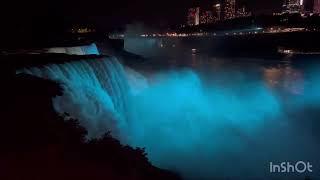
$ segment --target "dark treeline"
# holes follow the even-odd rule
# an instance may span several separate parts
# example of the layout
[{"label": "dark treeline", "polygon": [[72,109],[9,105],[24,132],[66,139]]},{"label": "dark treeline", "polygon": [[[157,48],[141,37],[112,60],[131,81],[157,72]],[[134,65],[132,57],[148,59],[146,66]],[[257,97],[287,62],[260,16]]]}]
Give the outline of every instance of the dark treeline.
[{"label": "dark treeline", "polygon": [[126,180],[135,179],[139,180],[162,179],[180,179],[176,174],[154,167],[149,161],[143,148],[134,148],[120,144],[120,142],[112,137],[108,131],[102,138],[98,139],[86,140],[87,130],[80,126],[78,121],[69,117],[68,114],[62,115],[58,115],[54,110],[52,106],[52,99],[53,97],[62,95],[63,91],[57,83],[27,75],[8,75],[2,77],[3,86],[1,88],[1,104],[2,108],[1,113],[0,139],[1,143],[0,154],[0,180],[13,179],[55,179],[78,179],[122,179]]}]

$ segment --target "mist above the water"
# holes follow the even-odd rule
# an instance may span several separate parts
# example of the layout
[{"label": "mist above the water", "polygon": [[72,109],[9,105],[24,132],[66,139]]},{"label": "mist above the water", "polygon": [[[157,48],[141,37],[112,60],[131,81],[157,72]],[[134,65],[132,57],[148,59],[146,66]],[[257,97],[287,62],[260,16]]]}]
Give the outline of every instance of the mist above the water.
[{"label": "mist above the water", "polygon": [[[308,175],[319,177],[319,173],[303,174],[294,173],[290,174],[270,174],[269,167],[270,162],[280,163],[284,161],[294,163],[301,160],[311,162],[317,167],[320,158],[318,154],[319,146],[319,140],[308,126],[302,123],[311,121],[303,118],[304,114],[303,108],[307,105],[320,103],[314,97],[319,97],[316,91],[317,85],[304,89],[303,95],[299,97],[292,96],[293,109],[284,106],[292,102],[286,102],[260,78],[242,78],[246,76],[240,72],[226,72],[216,79],[229,79],[232,83],[225,86],[220,84],[204,80],[203,75],[192,69],[168,70],[155,73],[149,77],[148,86],[144,86],[133,98],[135,116],[131,125],[132,130],[129,135],[132,145],[146,147],[150,159],[155,165],[177,171],[184,177],[188,179],[206,179],[219,178],[242,179],[262,179],[279,178],[283,179],[302,178]],[[307,83],[317,83],[313,72]],[[315,118],[310,114],[304,118]],[[306,101],[301,101],[304,97]]]}]

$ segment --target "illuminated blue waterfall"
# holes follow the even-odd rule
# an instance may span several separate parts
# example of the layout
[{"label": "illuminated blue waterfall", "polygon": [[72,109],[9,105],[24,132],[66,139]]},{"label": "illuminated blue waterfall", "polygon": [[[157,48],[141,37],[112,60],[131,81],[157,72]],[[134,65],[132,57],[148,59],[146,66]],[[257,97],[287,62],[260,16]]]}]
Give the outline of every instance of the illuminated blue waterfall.
[{"label": "illuminated blue waterfall", "polygon": [[[89,130],[89,137],[97,137],[109,130],[123,142],[135,146],[145,147],[151,162],[157,166],[177,171],[184,177],[192,179],[211,179],[215,178],[232,179],[264,179],[270,179],[274,177],[269,171],[268,163],[272,161],[276,162],[287,161],[309,160],[316,166],[320,159],[317,155],[319,147],[315,141],[302,126],[297,127],[283,111],[281,101],[261,80],[244,78],[238,73],[231,73],[232,83],[226,86],[222,86],[218,83],[204,81],[202,77],[197,71],[190,69],[185,69],[157,72],[147,77],[129,68],[123,66],[114,58],[80,60],[62,64],[51,64],[41,68],[34,67],[22,70],[18,73],[26,73],[60,82],[64,89],[64,96],[55,98],[54,105],[57,111],[61,113],[67,112],[73,117],[77,118]],[[297,174],[285,174],[285,178],[280,175],[280,179],[292,179]],[[226,78],[220,75],[220,79]]]}]

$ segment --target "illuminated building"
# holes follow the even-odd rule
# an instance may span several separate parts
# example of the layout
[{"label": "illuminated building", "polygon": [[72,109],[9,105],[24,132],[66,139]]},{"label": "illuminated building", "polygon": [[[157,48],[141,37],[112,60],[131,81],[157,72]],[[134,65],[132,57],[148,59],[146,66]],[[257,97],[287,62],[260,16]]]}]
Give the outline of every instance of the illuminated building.
[{"label": "illuminated building", "polygon": [[314,0],[313,8],[313,12],[319,14],[320,12],[320,0]]},{"label": "illuminated building", "polygon": [[235,17],[236,13],[235,11],[236,7],[236,3],[235,0],[225,0],[224,11],[224,18],[225,20],[230,19],[236,18]]},{"label": "illuminated building", "polygon": [[283,13],[299,13],[303,11],[303,4],[304,4],[303,0],[284,0],[283,9]]},{"label": "illuminated building", "polygon": [[216,4],[214,5],[213,6],[213,15],[214,21],[220,21],[221,19],[221,4]]},{"label": "illuminated building", "polygon": [[198,6],[196,9],[195,23],[195,25],[199,25],[200,12],[200,8]]},{"label": "illuminated building", "polygon": [[200,24],[206,24],[215,22],[215,20],[211,11],[205,11],[201,13],[200,20]]},{"label": "illuminated building", "polygon": [[199,25],[200,17],[200,8],[198,7],[194,8],[190,8],[188,12],[187,23],[189,26],[198,25]]},{"label": "illuminated building", "polygon": [[243,7],[237,10],[237,18],[244,17],[246,17],[251,16],[251,12],[247,12],[245,6],[243,6]]},{"label": "illuminated building", "polygon": [[194,8],[190,8],[188,11],[187,23],[190,27],[191,26],[195,25],[195,21],[196,9]]}]

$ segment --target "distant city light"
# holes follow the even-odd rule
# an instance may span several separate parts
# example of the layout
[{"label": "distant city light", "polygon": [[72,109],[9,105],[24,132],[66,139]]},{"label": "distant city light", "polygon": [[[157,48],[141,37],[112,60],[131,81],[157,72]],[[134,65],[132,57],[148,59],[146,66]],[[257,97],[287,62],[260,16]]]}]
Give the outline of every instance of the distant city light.
[{"label": "distant city light", "polygon": [[72,30],[71,28],[71,33],[76,34],[82,34],[91,33],[95,32],[95,29],[87,28],[73,28]]},{"label": "distant city light", "polygon": [[[191,8],[188,10],[187,19],[187,23],[190,27],[191,26],[202,24],[207,24],[214,23],[218,21],[231,19],[243,17],[251,16],[251,12],[248,12],[245,7],[246,6],[242,6],[242,8],[238,9],[236,9],[236,1],[234,0],[226,0],[224,4],[223,5],[219,3],[212,5],[212,9],[201,8],[200,10],[200,7]],[[223,11],[222,9],[223,6]]]},{"label": "distant city light", "polygon": [[[140,37],[143,38],[147,38],[151,37],[155,38],[160,37],[204,37],[225,36],[239,36],[250,35],[255,34],[253,35],[260,34],[280,33],[301,32],[316,31],[316,32],[320,31],[318,29],[314,29],[300,28],[299,27],[295,28],[289,28],[277,26],[265,28],[260,27],[256,27],[247,29],[237,29],[239,30],[234,29],[231,31],[226,31],[218,32],[220,31],[212,32],[205,32],[183,33],[172,32],[168,33],[161,33],[145,34],[141,34]],[[163,43],[162,45],[161,43],[160,47],[164,47]],[[123,38],[123,35],[118,36]],[[177,45],[172,45],[173,48]]]}]

